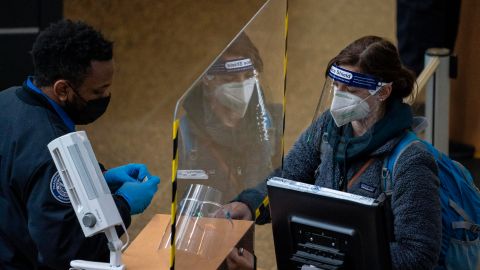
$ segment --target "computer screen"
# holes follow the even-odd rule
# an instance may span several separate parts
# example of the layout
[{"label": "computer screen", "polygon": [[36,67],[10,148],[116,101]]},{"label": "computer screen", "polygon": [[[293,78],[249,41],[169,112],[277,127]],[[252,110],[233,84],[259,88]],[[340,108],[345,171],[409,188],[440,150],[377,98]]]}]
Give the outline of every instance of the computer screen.
[{"label": "computer screen", "polygon": [[268,180],[267,184],[277,264],[278,269],[300,269],[304,270],[327,269],[391,269],[391,264],[389,244],[389,233],[385,209],[387,200],[378,200],[353,194],[316,186],[276,177]]}]

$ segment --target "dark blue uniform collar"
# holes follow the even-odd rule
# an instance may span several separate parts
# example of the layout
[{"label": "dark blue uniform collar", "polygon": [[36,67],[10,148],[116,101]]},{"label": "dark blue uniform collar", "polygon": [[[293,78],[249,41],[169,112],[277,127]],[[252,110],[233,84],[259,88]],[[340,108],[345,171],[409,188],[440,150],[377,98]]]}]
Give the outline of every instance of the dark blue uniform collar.
[{"label": "dark blue uniform collar", "polygon": [[33,77],[29,76],[26,81],[27,88],[45,97],[55,110],[57,113],[61,118],[67,127],[70,132],[76,131],[75,130],[75,124],[67,114],[62,108],[62,107],[53,100],[50,98],[37,87],[34,85],[32,81]]}]

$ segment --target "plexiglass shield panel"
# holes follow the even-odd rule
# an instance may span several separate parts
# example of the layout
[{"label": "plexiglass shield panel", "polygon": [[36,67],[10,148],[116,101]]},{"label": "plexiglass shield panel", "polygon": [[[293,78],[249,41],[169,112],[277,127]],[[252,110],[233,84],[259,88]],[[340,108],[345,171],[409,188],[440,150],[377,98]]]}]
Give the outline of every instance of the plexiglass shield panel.
[{"label": "plexiglass shield panel", "polygon": [[[221,239],[228,237],[229,227],[216,228],[215,222],[208,222],[214,217],[229,218],[227,213],[219,212],[218,205],[230,202],[243,190],[263,182],[270,173],[281,165],[283,126],[284,74],[285,35],[284,31],[285,1],[268,1],[253,18],[212,62],[195,82],[186,91],[177,103],[175,114],[174,134],[176,155],[174,161],[177,200],[175,205],[177,214],[175,267],[180,270],[183,261],[200,260],[210,260],[218,255],[211,248],[218,249],[222,244]],[[214,190],[215,200],[199,200],[194,191]],[[195,235],[195,243],[188,243],[186,234]],[[186,208],[190,211],[180,211]]]}]

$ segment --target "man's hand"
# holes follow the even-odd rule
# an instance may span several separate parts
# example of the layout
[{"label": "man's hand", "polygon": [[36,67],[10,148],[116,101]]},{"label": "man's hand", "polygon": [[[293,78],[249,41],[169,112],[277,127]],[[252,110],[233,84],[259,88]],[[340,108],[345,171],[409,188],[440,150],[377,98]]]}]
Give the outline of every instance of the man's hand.
[{"label": "man's hand", "polygon": [[104,175],[105,179],[112,193],[115,193],[124,183],[129,182],[141,182],[145,177],[150,178],[151,176],[147,169],[146,165],[142,164],[129,164],[121,166],[105,171]]},{"label": "man's hand", "polygon": [[229,270],[247,270],[254,269],[254,255],[248,251],[242,248],[238,248],[234,247],[228,256],[226,260],[227,266]]},{"label": "man's hand", "polygon": [[122,196],[126,200],[130,207],[130,214],[133,215],[142,213],[150,204],[155,193],[157,192],[160,181],[159,177],[155,176],[151,176],[149,179],[144,182],[137,181],[124,183],[118,190],[115,194]]},{"label": "man's hand", "polygon": [[223,206],[221,210],[217,212],[216,217],[223,218],[227,217],[228,218],[244,220],[253,220],[252,214],[249,208],[245,203],[239,202],[233,202]]}]

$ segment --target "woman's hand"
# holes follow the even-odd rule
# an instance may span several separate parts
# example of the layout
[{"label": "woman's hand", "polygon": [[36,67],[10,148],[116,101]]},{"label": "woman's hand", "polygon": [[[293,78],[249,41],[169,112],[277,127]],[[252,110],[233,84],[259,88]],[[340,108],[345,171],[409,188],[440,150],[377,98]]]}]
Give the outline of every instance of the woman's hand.
[{"label": "woman's hand", "polygon": [[227,266],[229,270],[245,270],[254,269],[254,255],[248,251],[243,248],[240,248],[234,247],[228,256],[226,260]]},{"label": "woman's hand", "polygon": [[239,202],[233,202],[223,206],[221,210],[216,213],[215,217],[222,218],[228,218],[244,220],[253,220],[252,214],[249,208],[245,203]]}]

